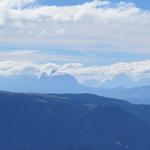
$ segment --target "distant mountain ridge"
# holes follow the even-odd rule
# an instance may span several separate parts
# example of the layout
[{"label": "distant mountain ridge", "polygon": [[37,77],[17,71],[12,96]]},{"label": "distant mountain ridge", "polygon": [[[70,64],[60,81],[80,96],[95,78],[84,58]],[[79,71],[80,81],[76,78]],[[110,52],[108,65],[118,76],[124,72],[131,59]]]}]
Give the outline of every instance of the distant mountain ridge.
[{"label": "distant mountain ridge", "polygon": [[123,99],[128,101],[132,103],[141,104],[150,104],[150,86],[145,86],[143,87],[132,88],[130,89],[120,88],[109,90],[106,89],[104,90],[101,89],[101,93],[100,95],[114,98]]},{"label": "distant mountain ridge", "polygon": [[[64,93],[85,93],[96,94],[102,96],[109,97],[126,100],[132,103],[143,104],[150,104],[150,96],[149,89],[150,91],[150,86],[146,86],[133,88],[124,88],[120,87],[116,88],[108,88],[110,89],[104,88],[94,88],[79,84],[74,77],[68,74],[54,75],[48,76],[47,74],[43,74],[38,78],[31,76],[26,75],[22,76],[22,75],[7,77],[0,77],[0,90],[25,93],[55,93],[59,94]],[[127,82],[121,79],[127,78],[122,76],[121,78],[120,76],[120,80],[122,80],[122,84],[126,83]],[[109,82],[107,85],[110,84]]]},{"label": "distant mountain ridge", "polygon": [[34,76],[24,75],[19,75],[7,77],[0,77],[0,88],[1,90],[17,92],[35,93],[67,93],[67,92],[71,93],[75,91],[79,92],[80,88],[79,89],[80,85],[79,84],[74,77],[68,74],[58,75],[48,76],[48,75],[44,73],[38,78]]},{"label": "distant mountain ridge", "polygon": [[[32,90],[31,92],[46,92],[46,93],[52,90],[53,89],[50,87],[55,87],[59,90],[58,93],[64,92],[67,88],[66,93],[69,89],[72,91],[77,91],[78,86],[80,86],[81,89],[81,85],[85,87],[87,86],[93,88],[104,88],[108,89],[123,88],[134,88],[138,87],[149,86],[150,84],[150,78],[144,78],[138,81],[134,81],[132,80],[127,76],[123,74],[119,74],[113,77],[109,78],[107,78],[101,81],[95,80],[88,80],[84,82],[84,83],[80,85],[77,81],[76,78],[69,74],[58,74],[54,72],[50,75],[45,74],[47,73],[40,74],[42,75],[38,77],[36,76],[24,74],[5,77],[3,76],[0,77],[0,90],[12,91],[17,92],[30,92],[30,90]],[[72,87],[76,88],[76,90],[72,89]],[[64,84],[66,88],[63,87]],[[56,91],[51,91],[54,92],[58,92]]]},{"label": "distant mountain ridge", "polygon": [[146,86],[150,85],[150,78],[145,78],[135,81],[131,79],[127,76],[123,74],[117,74],[119,75],[115,75],[114,77],[107,78],[100,81],[92,80],[88,80],[83,83],[83,85],[84,85],[97,88],[99,87],[104,88],[112,89],[121,87],[124,88],[133,88]]}]

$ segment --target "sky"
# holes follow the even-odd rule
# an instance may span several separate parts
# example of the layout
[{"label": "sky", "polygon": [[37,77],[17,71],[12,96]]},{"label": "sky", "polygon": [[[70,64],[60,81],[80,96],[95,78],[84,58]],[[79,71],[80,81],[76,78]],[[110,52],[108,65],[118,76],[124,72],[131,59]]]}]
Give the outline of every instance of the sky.
[{"label": "sky", "polygon": [[[87,68],[92,70],[96,68],[98,69],[93,72],[86,75],[89,79],[95,72],[95,76],[101,78],[100,76],[108,77],[111,75],[122,73],[132,76],[137,76],[137,75],[145,77],[150,71],[150,62],[149,64],[150,56],[150,32],[149,28],[150,24],[150,6],[148,0],[126,0],[122,1],[118,0],[73,0],[72,1],[68,0],[1,0],[0,3],[0,75],[9,75],[17,73],[23,70],[20,67],[25,68],[33,68],[32,66],[40,65],[44,66],[48,64],[52,64],[61,70],[66,65],[75,69],[80,66],[82,66],[80,71],[71,73],[76,76],[80,74],[82,75],[86,74]],[[113,65],[122,67],[124,65],[131,69],[120,69],[120,67],[113,67],[114,72],[108,71],[108,74],[103,72],[98,70],[102,67],[111,69]],[[13,65],[19,64],[19,67]],[[48,71],[42,68],[46,73]],[[137,70],[135,74],[135,66]],[[71,72],[64,70],[68,73]],[[25,65],[27,67],[21,67]]]},{"label": "sky", "polygon": [[[91,0],[39,0],[40,3],[44,5],[57,5],[61,6],[72,5],[84,4],[82,3],[93,1]],[[131,2],[135,4],[137,5],[135,6],[142,8],[142,9],[146,9],[146,10],[150,9],[150,5],[147,4],[149,4],[149,0],[124,0],[124,2]],[[118,3],[121,1],[119,0],[111,0],[112,3]]]}]

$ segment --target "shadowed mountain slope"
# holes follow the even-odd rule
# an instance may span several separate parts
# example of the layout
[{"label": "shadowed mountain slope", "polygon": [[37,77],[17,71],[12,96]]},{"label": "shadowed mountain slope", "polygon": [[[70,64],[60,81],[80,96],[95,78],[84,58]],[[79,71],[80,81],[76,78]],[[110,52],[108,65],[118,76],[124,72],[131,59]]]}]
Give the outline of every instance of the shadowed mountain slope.
[{"label": "shadowed mountain slope", "polygon": [[20,94],[5,92],[1,92],[0,95],[0,143],[0,149],[7,150],[51,150],[49,149],[58,150],[100,150],[98,149],[107,150],[127,150],[125,149],[134,150],[132,149],[141,150],[150,150],[150,131],[149,118],[145,116],[146,112],[150,111],[150,106],[136,105],[129,104],[128,102],[87,94],[59,94],[61,95],[53,94]]}]

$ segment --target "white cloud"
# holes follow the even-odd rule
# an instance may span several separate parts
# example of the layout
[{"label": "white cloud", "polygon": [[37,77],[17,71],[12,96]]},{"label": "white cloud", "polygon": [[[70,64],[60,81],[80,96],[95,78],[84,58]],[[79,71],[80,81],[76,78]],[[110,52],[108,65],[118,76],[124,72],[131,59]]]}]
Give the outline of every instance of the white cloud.
[{"label": "white cloud", "polygon": [[0,44],[12,44],[33,45],[37,45],[60,46],[75,48],[78,50],[91,50],[102,51],[101,45],[107,45],[111,47],[106,50],[109,51],[126,51],[136,53],[150,53],[149,49],[150,45],[149,38],[150,40],[150,32],[149,28],[150,24],[150,11],[144,11],[138,8],[132,4],[125,3],[121,3],[114,5],[107,1],[96,1],[85,3],[81,5],[60,7],[62,6],[42,6],[32,0],[0,0]]},{"label": "white cloud", "polygon": [[20,75],[24,75],[24,74],[40,76],[43,73],[47,73],[49,76],[55,69],[56,73],[57,74],[68,73],[74,76],[78,79],[79,82],[82,82],[86,80],[101,80],[101,81],[105,79],[110,78],[116,75],[120,74],[124,74],[130,77],[138,77],[138,78],[146,76],[144,75],[149,75],[150,78],[150,60],[144,60],[146,61],[141,61],[126,63],[122,62],[111,65],[105,66],[92,66],[88,67],[78,63],[71,63],[60,65],[53,63],[38,64],[30,62],[23,62],[23,61],[18,63],[17,61],[1,61],[0,64],[0,76],[5,76]]}]

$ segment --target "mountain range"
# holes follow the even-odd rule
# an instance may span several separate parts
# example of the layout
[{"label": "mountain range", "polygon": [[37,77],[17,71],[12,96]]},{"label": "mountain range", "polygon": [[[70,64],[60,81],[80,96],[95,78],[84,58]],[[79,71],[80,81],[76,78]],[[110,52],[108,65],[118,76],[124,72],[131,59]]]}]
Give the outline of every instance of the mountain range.
[{"label": "mountain range", "polygon": [[75,91],[79,92],[80,88],[78,87],[80,86],[79,84],[74,77],[68,74],[60,75],[48,76],[48,75],[44,73],[38,78],[34,76],[24,75],[18,75],[7,77],[1,77],[0,80],[0,88],[1,90],[17,92],[35,93],[68,93],[66,92],[72,93]]},{"label": "mountain range", "polygon": [[150,95],[149,90],[150,92],[150,86],[146,86],[142,87],[133,88],[129,89],[123,88],[110,89],[112,90],[108,89],[101,89],[97,90],[98,91],[94,93],[96,94],[97,93],[98,95],[110,97],[119,99],[126,100],[132,103],[137,104],[150,104]]},{"label": "mountain range", "polygon": [[100,81],[94,80],[88,80],[83,83],[83,85],[84,85],[96,88],[100,87],[109,89],[113,89],[121,87],[124,88],[133,88],[146,86],[150,85],[150,78],[145,78],[137,80],[130,79],[127,75],[121,74],[117,74],[119,75],[116,75],[112,77],[104,79]]},{"label": "mountain range", "polygon": [[1,91],[0,94],[0,142],[0,149],[5,150],[78,150],[100,150],[98,149],[107,150],[150,150],[150,120],[149,116],[150,110],[150,105],[137,105],[131,104],[125,101],[88,94],[26,94],[5,92]]},{"label": "mountain range", "polygon": [[[98,87],[96,88],[79,84],[76,79],[72,76],[68,74],[59,75],[49,76],[47,74],[43,74],[38,78],[26,75],[22,75],[7,77],[0,77],[0,90],[16,92],[27,93],[54,93],[58,94],[65,93],[85,93],[96,94],[102,96],[115,98],[130,101],[128,102],[139,104],[150,104],[150,95],[149,90],[150,92],[150,86],[148,86],[129,88],[120,87],[116,88],[106,88]],[[122,80],[122,84],[126,84],[126,81]],[[120,79],[124,79],[126,77],[120,77]],[[146,79],[143,81],[142,82],[146,81]],[[128,85],[130,87],[128,82],[127,86]]]}]

